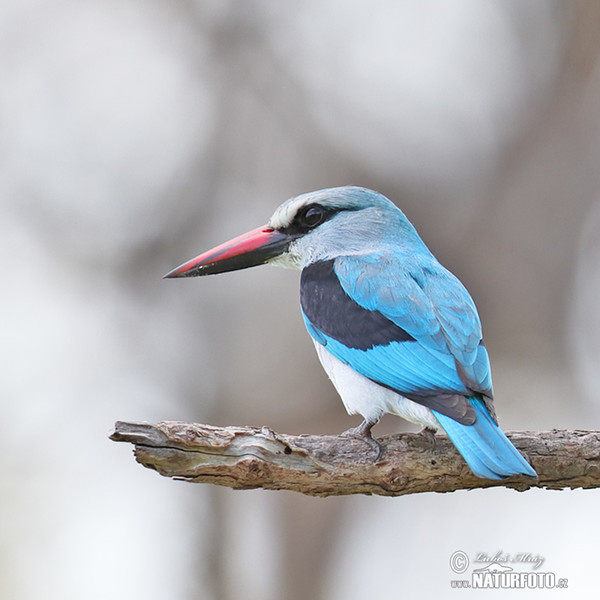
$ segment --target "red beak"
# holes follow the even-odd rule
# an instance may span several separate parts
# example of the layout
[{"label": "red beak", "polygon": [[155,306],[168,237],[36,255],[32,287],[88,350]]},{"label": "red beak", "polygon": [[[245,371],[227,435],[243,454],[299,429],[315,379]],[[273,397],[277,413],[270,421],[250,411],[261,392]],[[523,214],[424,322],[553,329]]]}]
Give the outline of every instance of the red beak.
[{"label": "red beak", "polygon": [[284,253],[295,236],[283,233],[267,226],[262,226],[222,244],[192,259],[176,268],[164,276],[164,278],[174,278],[200,276],[237,270],[263,264],[269,260]]}]

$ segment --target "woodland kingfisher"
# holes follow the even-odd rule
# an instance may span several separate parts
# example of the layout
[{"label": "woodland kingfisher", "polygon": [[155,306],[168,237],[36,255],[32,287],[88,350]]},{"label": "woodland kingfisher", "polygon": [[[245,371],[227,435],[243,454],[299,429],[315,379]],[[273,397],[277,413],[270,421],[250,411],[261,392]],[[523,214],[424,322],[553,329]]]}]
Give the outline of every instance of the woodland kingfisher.
[{"label": "woodland kingfisher", "polygon": [[473,300],[461,282],[437,261],[402,211],[382,194],[364,188],[349,186],[321,190],[291,198],[278,207],[267,224],[213,248],[167,273],[166,278],[202,276],[242,269],[266,263],[301,270],[300,303],[305,326],[313,340],[320,362],[337,390],[348,413],[361,415],[364,420],[352,433],[371,439],[371,428],[388,412],[434,431],[443,429],[476,476],[495,480],[518,474],[537,477],[533,469],[499,428],[494,409],[490,361],[483,340],[480,319]]}]

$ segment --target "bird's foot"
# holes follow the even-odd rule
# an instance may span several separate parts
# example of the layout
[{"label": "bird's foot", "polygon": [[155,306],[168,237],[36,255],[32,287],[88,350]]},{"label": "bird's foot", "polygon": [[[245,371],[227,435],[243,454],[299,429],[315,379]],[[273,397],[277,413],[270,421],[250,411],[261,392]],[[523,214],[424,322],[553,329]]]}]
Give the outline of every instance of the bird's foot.
[{"label": "bird's foot", "polygon": [[340,434],[343,437],[349,437],[358,438],[362,440],[372,448],[376,453],[374,462],[378,462],[381,458],[383,454],[383,448],[379,442],[372,437],[371,430],[375,423],[370,423],[365,420],[358,426],[349,429]]},{"label": "bird's foot", "polygon": [[432,451],[436,449],[436,430],[428,426],[424,426],[419,432],[419,434],[427,439],[430,443],[432,447]]}]

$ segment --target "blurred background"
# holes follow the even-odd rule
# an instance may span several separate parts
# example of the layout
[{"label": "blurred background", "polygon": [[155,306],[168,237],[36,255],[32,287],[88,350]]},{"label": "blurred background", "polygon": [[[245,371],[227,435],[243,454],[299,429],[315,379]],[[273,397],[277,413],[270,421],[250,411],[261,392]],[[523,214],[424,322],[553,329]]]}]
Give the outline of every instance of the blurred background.
[{"label": "blurred background", "polygon": [[[490,490],[394,498],[357,497],[318,499],[285,492],[243,492],[166,480],[134,463],[130,447],[108,441],[114,421],[188,420],[221,425],[266,425],[286,433],[337,433],[359,422],[347,414],[319,365],[298,310],[298,273],[264,267],[209,279],[162,281],[165,272],[213,245],[265,222],[282,200],[318,188],[352,184],[375,188],[401,206],[438,258],[462,279],[478,304],[493,365],[497,410],[504,429],[600,428],[600,168],[600,4],[592,0],[457,0],[451,3],[432,0],[309,0],[294,3],[230,0],[5,0],[0,6],[0,179],[2,360],[0,442],[0,597],[14,599],[328,599],[468,594],[450,589],[452,552],[529,552],[546,558],[542,570],[570,579],[560,597],[597,598],[598,491]],[[380,435],[408,427],[390,415],[375,430]],[[513,590],[495,590],[496,597],[513,597]]]}]

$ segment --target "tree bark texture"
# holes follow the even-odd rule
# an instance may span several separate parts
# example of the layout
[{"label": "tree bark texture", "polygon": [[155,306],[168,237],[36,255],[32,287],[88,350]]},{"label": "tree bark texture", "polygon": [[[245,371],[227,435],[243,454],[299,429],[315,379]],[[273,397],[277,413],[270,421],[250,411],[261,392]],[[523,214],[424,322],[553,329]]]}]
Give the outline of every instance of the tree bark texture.
[{"label": "tree bark texture", "polygon": [[508,437],[530,462],[539,475],[538,479],[516,476],[500,481],[481,479],[474,475],[445,435],[430,436],[412,433],[389,435],[377,439],[382,449],[378,458],[376,445],[355,437],[316,435],[289,435],[277,433],[266,427],[223,427],[181,422],[164,422],[156,424],[117,422],[110,438],[115,441],[133,443],[136,461],[167,477],[199,483],[211,483],[238,489],[292,490],[315,496],[358,494],[372,494],[392,496],[423,492],[441,492],[501,486],[523,491],[535,487],[554,489],[600,487],[600,432],[576,430],[527,431],[507,433]]}]

